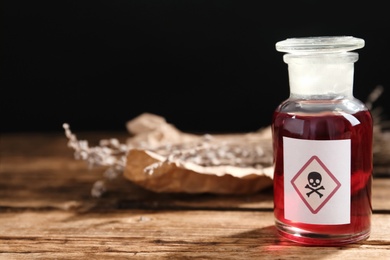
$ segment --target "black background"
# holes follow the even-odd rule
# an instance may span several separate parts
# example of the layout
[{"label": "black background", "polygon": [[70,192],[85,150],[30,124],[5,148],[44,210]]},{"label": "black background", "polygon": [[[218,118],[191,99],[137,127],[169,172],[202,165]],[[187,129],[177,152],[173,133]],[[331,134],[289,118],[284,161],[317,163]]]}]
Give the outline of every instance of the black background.
[{"label": "black background", "polygon": [[275,43],[286,38],[309,36],[347,35],[363,38],[367,45],[358,52],[360,56],[355,66],[354,96],[363,101],[378,84],[386,88],[376,105],[384,108],[385,115],[390,114],[389,101],[390,94],[389,65],[390,16],[386,1],[237,1],[167,1],[131,0],[77,1],[32,1],[4,0],[3,5],[2,67],[1,76],[1,132],[13,132],[62,131],[62,123],[67,122],[74,131],[116,130],[125,131],[125,123],[143,112],[148,112],[160,115],[183,131],[196,132],[239,132],[254,131],[271,123],[271,115],[276,106],[289,95],[287,66],[282,59],[283,54],[275,50]]}]

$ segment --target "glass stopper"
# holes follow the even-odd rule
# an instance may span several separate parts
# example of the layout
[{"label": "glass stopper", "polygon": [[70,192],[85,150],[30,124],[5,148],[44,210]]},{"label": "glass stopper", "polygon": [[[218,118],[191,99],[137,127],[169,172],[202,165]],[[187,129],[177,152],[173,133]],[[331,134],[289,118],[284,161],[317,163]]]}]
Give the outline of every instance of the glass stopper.
[{"label": "glass stopper", "polygon": [[350,36],[320,36],[316,37],[290,38],[276,43],[276,50],[283,52],[299,54],[322,53],[336,53],[352,51],[353,50],[363,48],[366,42],[362,39]]}]

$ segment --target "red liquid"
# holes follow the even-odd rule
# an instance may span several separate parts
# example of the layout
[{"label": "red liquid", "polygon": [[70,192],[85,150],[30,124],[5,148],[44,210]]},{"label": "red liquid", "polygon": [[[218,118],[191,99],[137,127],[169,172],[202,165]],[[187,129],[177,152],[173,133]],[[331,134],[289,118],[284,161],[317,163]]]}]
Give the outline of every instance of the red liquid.
[{"label": "red liquid", "polygon": [[[289,239],[300,243],[322,245],[334,245],[350,243],[369,237],[372,210],[371,203],[372,163],[372,121],[371,114],[365,110],[351,115],[361,123],[354,126],[351,123],[345,116],[336,112],[330,112],[318,114],[289,114],[276,111],[274,114],[272,127],[273,131],[274,165],[275,163],[274,182],[274,213],[276,220],[276,225],[281,235]],[[284,219],[284,193],[283,136],[300,139],[311,140],[330,140],[351,139],[351,223],[340,225],[325,225],[298,223]],[[302,120],[305,124],[302,132]]]}]

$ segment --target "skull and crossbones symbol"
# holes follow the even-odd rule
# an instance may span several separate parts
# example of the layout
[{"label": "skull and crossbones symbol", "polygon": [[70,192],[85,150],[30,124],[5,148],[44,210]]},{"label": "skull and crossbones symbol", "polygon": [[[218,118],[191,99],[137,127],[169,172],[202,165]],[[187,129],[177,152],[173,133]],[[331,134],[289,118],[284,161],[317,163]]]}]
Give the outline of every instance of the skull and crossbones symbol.
[{"label": "skull and crossbones symbol", "polygon": [[309,198],[312,193],[316,193],[318,194],[320,198],[324,195],[318,191],[320,190],[324,190],[326,189],[322,186],[319,187],[322,181],[322,177],[320,173],[316,172],[313,171],[308,174],[308,184],[306,184],[305,188],[307,188],[311,190],[307,193],[306,194]]}]

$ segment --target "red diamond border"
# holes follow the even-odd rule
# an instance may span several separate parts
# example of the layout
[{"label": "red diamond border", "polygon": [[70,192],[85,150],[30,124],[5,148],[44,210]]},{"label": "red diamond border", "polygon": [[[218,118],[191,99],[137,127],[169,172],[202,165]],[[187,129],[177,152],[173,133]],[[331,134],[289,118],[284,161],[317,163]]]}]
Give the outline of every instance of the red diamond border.
[{"label": "red diamond border", "polygon": [[[333,196],[341,186],[341,184],[325,165],[318,157],[314,155],[310,158],[294,177],[295,178],[291,179],[291,183],[298,194],[301,198],[302,200],[313,214],[317,214],[321,209]],[[313,209],[310,204],[306,201],[305,197],[303,196],[294,182],[299,176],[308,166],[313,160],[316,160],[321,166],[335,182],[336,183],[336,187],[335,188],[328,196],[317,208],[318,209]]]}]

